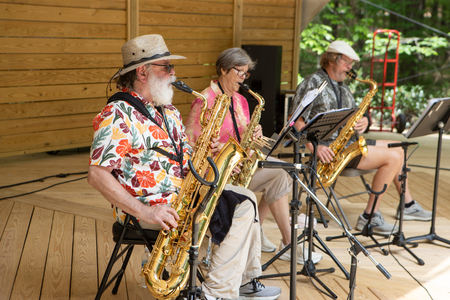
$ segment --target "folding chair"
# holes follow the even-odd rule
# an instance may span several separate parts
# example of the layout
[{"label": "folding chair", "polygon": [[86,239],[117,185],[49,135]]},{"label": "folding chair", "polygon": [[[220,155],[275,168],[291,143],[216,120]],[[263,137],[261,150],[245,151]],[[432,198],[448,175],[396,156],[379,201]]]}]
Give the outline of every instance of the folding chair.
[{"label": "folding chair", "polygon": [[[347,198],[363,194],[369,194],[370,192],[366,187],[366,182],[363,175],[378,171],[376,170],[378,169],[366,170],[352,169],[348,169],[344,169],[339,175],[345,177],[352,177],[359,176],[362,182],[364,187],[364,191],[359,192],[352,194],[339,197],[335,194],[335,187],[338,180],[335,181],[329,188],[330,193],[335,202],[341,216],[343,218],[348,230],[352,229],[346,216],[340,204],[339,199]],[[325,205],[328,207],[332,198],[330,197]]]}]

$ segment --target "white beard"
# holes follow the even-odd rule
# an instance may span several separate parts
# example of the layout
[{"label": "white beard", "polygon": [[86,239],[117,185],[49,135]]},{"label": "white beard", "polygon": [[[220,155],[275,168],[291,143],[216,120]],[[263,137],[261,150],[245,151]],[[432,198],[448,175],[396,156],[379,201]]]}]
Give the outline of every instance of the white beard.
[{"label": "white beard", "polygon": [[167,105],[172,103],[174,91],[173,91],[171,83],[176,81],[176,78],[173,74],[168,80],[162,79],[152,74],[151,75],[148,81],[148,88],[149,88],[153,104],[156,106],[162,106]]}]

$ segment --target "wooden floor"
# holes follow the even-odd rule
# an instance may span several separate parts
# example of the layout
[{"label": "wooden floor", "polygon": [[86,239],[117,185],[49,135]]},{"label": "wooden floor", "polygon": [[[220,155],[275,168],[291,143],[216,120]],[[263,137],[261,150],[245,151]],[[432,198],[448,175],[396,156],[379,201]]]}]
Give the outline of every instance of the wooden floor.
[{"label": "wooden floor", "polygon": [[[53,187],[40,192],[0,201],[0,299],[93,299],[114,245],[111,234],[112,217],[109,203],[96,191],[88,185],[85,178]],[[377,270],[371,260],[360,253],[356,277],[357,287],[354,295],[355,299],[431,299],[424,287],[434,299],[450,299],[450,246],[439,242],[420,241],[419,246],[411,250],[426,262],[420,267],[413,257],[401,247],[390,245],[391,255],[385,256],[376,248],[368,249],[373,257],[393,276],[389,281]],[[32,180],[55,174],[86,172],[89,154],[87,149],[64,150],[56,155],[34,154],[0,159],[0,186]],[[112,295],[110,288],[101,299],[149,299],[151,294],[145,289],[140,287],[140,257],[143,251],[141,247],[134,252],[123,282],[117,295]],[[424,208],[431,210],[433,194],[434,169],[412,166],[412,172],[408,174],[411,192]],[[440,173],[440,179],[436,233],[440,236],[450,240],[450,186],[450,172],[443,169]],[[335,267],[335,273],[319,273],[318,277],[341,299],[347,299],[349,282],[329,256],[325,256],[315,267],[319,269]],[[316,228],[320,237],[348,271],[351,258],[347,250],[349,244],[347,238],[326,242],[324,238],[342,233],[337,225],[332,223],[325,229],[320,223]],[[421,145],[408,162],[412,165],[435,166],[437,139],[435,135],[413,140],[420,141]],[[44,181],[0,189],[0,198],[22,194],[65,181],[82,178],[86,175],[72,175],[65,178],[49,178]],[[330,299],[316,289],[307,277],[298,275],[296,287],[297,299]],[[352,226],[364,208],[367,200],[366,195],[340,200]],[[395,189],[390,187],[381,207],[384,217],[390,222],[394,222],[394,214],[399,201]],[[403,229],[406,237],[410,237],[430,233],[430,222],[409,222],[404,223]],[[346,194],[362,189],[358,178],[341,178],[336,187],[337,194]],[[289,277],[263,280],[264,284],[282,287],[281,300],[289,299]],[[268,239],[279,245],[279,232],[271,216],[263,224]],[[441,167],[450,169],[450,138],[444,137]],[[289,272],[289,263],[277,260],[263,274]],[[368,136],[375,138],[405,140],[401,135],[389,133],[372,133]],[[357,237],[365,245],[373,244],[367,237]],[[263,262],[268,261],[274,254],[262,253]],[[372,177],[367,176],[370,183]]]}]

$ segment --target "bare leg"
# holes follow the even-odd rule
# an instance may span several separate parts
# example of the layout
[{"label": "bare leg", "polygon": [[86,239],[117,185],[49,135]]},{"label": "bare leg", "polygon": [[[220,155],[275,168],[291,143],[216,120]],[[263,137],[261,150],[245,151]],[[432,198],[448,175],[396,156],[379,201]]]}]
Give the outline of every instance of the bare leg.
[{"label": "bare leg", "polygon": [[258,209],[260,217],[261,226],[269,210],[271,211],[277,225],[280,231],[282,236],[283,244],[286,245],[290,244],[291,240],[290,234],[291,228],[290,230],[289,214],[288,193],[286,195],[280,198],[269,206],[265,200],[264,195],[261,199]]},{"label": "bare leg", "polygon": [[[372,189],[376,191],[382,190],[384,184],[390,185],[398,175],[399,171],[402,165],[402,155],[399,151],[376,145],[378,146],[369,146],[369,155],[366,157],[362,157],[357,169],[378,169],[373,179],[372,185]],[[365,210],[366,213],[370,213],[375,197],[375,195],[371,194]],[[378,212],[380,204],[384,195],[384,194],[379,196],[374,212]]]},{"label": "bare leg", "polygon": [[[395,151],[399,152],[399,155],[401,155],[401,165],[396,176],[394,178],[394,184],[399,194],[401,193],[401,183],[398,179],[402,171],[404,154],[402,149],[403,148],[400,147],[396,148],[387,148],[391,151]],[[405,195],[405,203],[410,203],[413,199],[410,192],[408,183],[408,179],[406,180]],[[376,146],[387,147],[385,148],[389,147],[387,145],[391,143],[397,143],[400,141],[386,140],[377,140],[376,142]]]}]

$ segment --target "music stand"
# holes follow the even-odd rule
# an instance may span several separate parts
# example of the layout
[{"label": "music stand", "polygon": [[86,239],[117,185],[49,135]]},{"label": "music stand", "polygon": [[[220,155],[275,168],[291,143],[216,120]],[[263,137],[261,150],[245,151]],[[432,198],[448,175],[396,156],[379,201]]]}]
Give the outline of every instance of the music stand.
[{"label": "music stand", "polygon": [[430,241],[437,240],[450,245],[450,240],[445,239],[437,235],[435,231],[435,224],[437,205],[437,201],[439,178],[440,161],[442,145],[442,137],[443,133],[450,130],[450,124],[449,120],[450,114],[450,98],[436,98],[429,100],[427,107],[420,117],[406,134],[403,134],[408,138],[413,138],[431,134],[437,132],[439,133],[437,150],[436,163],[435,177],[433,198],[432,219],[430,230],[430,233],[425,235],[413,237],[406,240],[408,242],[424,239],[426,239]]},{"label": "music stand", "polygon": [[[322,245],[321,250],[330,256],[342,271],[347,279],[351,278],[349,274],[321,239],[313,228],[314,214],[314,210],[313,205],[309,205],[309,213],[308,211],[309,222],[303,231],[301,235],[297,237],[297,228],[295,220],[298,219],[299,206],[300,202],[298,199],[298,170],[288,172],[293,179],[293,198],[290,204],[291,222],[291,243],[284,248],[265,264],[261,267],[263,271],[278,258],[287,251],[291,249],[290,273],[284,273],[260,276],[259,279],[278,277],[290,275],[290,299],[296,299],[296,275],[303,275],[308,276],[316,280],[329,294],[334,299],[338,297],[316,276],[316,272],[334,272],[334,268],[319,270],[316,269],[312,260],[313,237]],[[310,184],[314,195],[315,190],[315,173],[317,161],[317,146],[319,140],[327,139],[337,130],[346,123],[349,118],[353,115],[356,109],[343,109],[339,110],[318,114],[296,134],[289,129],[290,136],[294,141],[294,163],[300,164],[300,145],[311,142],[314,146]],[[308,258],[304,263],[303,269],[297,273],[297,243],[304,237],[309,243]],[[264,168],[264,161],[259,161],[259,167]],[[307,189],[310,194],[311,192]]]}]

